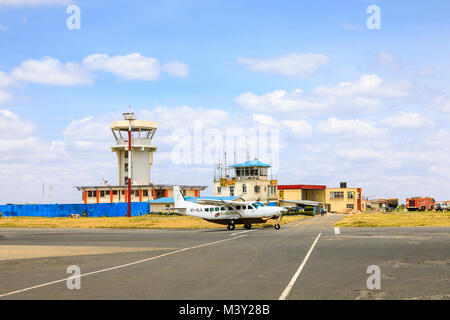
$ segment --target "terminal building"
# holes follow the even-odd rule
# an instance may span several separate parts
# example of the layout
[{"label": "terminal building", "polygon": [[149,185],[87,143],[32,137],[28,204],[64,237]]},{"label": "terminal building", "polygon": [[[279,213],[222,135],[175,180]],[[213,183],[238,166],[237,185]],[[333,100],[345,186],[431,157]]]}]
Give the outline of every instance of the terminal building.
[{"label": "terminal building", "polygon": [[[153,163],[153,155],[158,148],[152,144],[152,139],[157,129],[157,123],[143,120],[137,120],[134,113],[129,112],[124,114],[124,120],[115,121],[111,125],[111,130],[116,142],[110,149],[117,154],[118,166],[118,181],[116,185],[79,186],[75,187],[82,192],[82,200],[84,204],[93,203],[104,203],[127,202],[128,194],[128,185],[129,173],[131,177],[131,202],[144,202],[173,196],[173,185],[159,184],[153,184],[151,181],[151,167]],[[206,189],[206,186],[186,185],[180,185],[186,197],[199,197],[202,190]],[[131,150],[129,150],[129,134],[131,138]]]},{"label": "terminal building", "polygon": [[327,212],[336,213],[347,213],[361,211],[363,210],[362,192],[362,188],[348,188],[346,183],[342,182],[339,188],[329,188],[324,185],[278,185],[278,202],[280,206],[286,206],[293,205],[288,201],[312,201],[319,202],[321,207],[323,207]]},{"label": "terminal building", "polygon": [[213,188],[214,186],[214,196],[219,197],[238,197],[246,201],[259,201],[264,202],[277,201],[277,180],[269,179],[268,171],[271,166],[256,160],[247,161],[243,163],[237,164],[231,166],[232,173],[231,176],[221,173],[218,176],[214,177]]}]

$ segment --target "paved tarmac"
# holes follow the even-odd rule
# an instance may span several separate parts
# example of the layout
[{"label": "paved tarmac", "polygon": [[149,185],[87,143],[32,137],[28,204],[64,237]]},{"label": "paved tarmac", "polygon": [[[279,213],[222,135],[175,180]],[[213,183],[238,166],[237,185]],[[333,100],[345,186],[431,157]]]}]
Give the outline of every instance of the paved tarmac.
[{"label": "paved tarmac", "polygon": [[[0,299],[240,299],[345,299],[450,299],[450,227],[383,228],[340,228],[340,234],[335,234],[334,223],[342,218],[341,214],[315,217],[306,221],[286,224],[278,231],[272,228],[228,231],[220,225],[217,229],[175,230],[56,229],[0,229]],[[66,269],[72,265],[80,266],[81,274],[79,281],[81,288],[68,290]],[[367,267],[377,265],[381,271],[380,289],[369,289]],[[70,280],[68,284],[76,284],[76,280]]]}]

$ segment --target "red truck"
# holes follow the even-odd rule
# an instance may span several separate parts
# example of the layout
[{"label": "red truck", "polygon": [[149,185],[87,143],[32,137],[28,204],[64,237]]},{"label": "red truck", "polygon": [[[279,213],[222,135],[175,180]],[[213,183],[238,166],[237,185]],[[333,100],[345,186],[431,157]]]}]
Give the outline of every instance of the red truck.
[{"label": "red truck", "polygon": [[434,209],[435,205],[435,199],[430,197],[412,197],[414,198],[410,198],[406,199],[406,207],[408,211],[430,211]]}]

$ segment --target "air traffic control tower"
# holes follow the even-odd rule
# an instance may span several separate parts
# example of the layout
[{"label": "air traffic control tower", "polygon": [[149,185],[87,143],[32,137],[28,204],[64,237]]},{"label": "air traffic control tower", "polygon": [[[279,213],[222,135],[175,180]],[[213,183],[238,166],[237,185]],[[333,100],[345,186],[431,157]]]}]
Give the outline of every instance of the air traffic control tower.
[{"label": "air traffic control tower", "polygon": [[[169,197],[173,197],[173,184],[154,184],[151,180],[151,169],[153,162],[153,153],[158,149],[152,145],[152,140],[157,129],[157,123],[149,121],[137,120],[135,114],[131,112],[123,113],[124,119],[112,122],[110,128],[115,138],[115,143],[110,149],[116,153],[118,165],[118,185],[111,184],[104,180],[102,185],[76,186],[77,189],[82,192],[82,200],[84,204],[97,203],[110,203],[127,202],[128,196],[128,178],[131,177],[131,202],[143,202],[166,198],[171,201]],[[200,197],[200,191],[206,189],[206,186],[177,184],[183,191],[187,197]],[[166,207],[173,207],[173,205],[167,204]],[[130,142],[131,140],[131,149],[129,146]],[[131,139],[128,138],[130,133]]]},{"label": "air traffic control tower", "polygon": [[[157,123],[149,121],[137,120],[135,114],[131,112],[123,113],[124,120],[115,121],[111,125],[111,129],[117,143],[111,147],[112,151],[116,152],[118,161],[118,186],[127,185],[128,181],[129,166],[131,162],[131,185],[148,185],[150,182],[150,173],[153,162],[153,153],[158,149],[152,145],[152,140],[157,128]],[[129,144],[128,137],[130,128],[131,134],[131,150],[128,150]]]}]

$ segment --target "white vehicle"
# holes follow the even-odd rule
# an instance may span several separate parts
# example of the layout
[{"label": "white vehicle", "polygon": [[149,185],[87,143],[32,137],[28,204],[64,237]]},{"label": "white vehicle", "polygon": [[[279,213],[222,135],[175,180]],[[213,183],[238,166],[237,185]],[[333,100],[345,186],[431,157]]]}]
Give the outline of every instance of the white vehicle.
[{"label": "white vehicle", "polygon": [[251,225],[257,223],[263,223],[270,219],[276,219],[275,229],[280,229],[279,221],[281,220],[283,213],[288,211],[284,207],[267,206],[260,202],[245,202],[228,200],[206,199],[198,199],[196,203],[185,200],[178,185],[173,187],[175,208],[170,209],[182,214],[202,218],[210,222],[226,225],[228,230],[234,230],[236,224],[243,224],[245,229],[251,229]]}]

